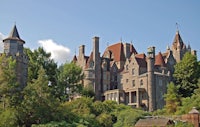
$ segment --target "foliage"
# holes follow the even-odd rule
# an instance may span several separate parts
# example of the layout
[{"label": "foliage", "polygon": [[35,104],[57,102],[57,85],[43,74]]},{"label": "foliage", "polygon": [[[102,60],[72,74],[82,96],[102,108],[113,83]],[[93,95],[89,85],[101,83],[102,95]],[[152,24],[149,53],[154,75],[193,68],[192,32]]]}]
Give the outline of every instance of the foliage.
[{"label": "foliage", "polygon": [[8,108],[4,110],[2,110],[4,111],[0,113],[0,118],[1,122],[0,123],[0,127],[16,127],[18,122],[17,115],[17,111],[13,108]]},{"label": "foliage", "polygon": [[97,115],[97,120],[99,123],[101,127],[112,127],[113,123],[112,119],[112,115],[110,114],[105,113],[101,113],[98,117]]},{"label": "foliage", "polygon": [[126,127],[131,127],[136,124],[136,123],[141,117],[142,119],[144,115],[147,115],[144,111],[136,109],[126,108],[128,109],[122,110],[116,114],[117,118],[117,122],[113,124],[113,127],[123,127],[121,126]]},{"label": "foliage", "polygon": [[[63,65],[59,68],[58,82],[57,93],[61,101],[62,100],[64,99],[64,101],[67,99],[72,99],[74,98],[70,98],[74,95],[78,93],[82,93],[81,92],[83,86],[81,82],[83,80],[83,76],[82,69],[74,63],[67,63]],[[67,97],[66,94],[67,96],[68,94],[68,98],[64,98]]]},{"label": "foliage", "polygon": [[174,84],[174,83],[171,82],[169,85],[168,83],[167,94],[165,94],[165,96],[166,106],[165,104],[166,111],[168,114],[172,114],[176,112],[178,108],[178,107],[180,104],[180,96],[178,94],[178,90]]},{"label": "foliage", "polygon": [[11,57],[7,56],[4,54],[3,53],[0,57],[0,75],[0,99],[3,107],[1,108],[6,109],[8,107],[10,107],[18,105],[20,100],[20,89],[18,81],[17,83],[17,78],[15,70],[16,66],[16,61]]},{"label": "foliage", "polygon": [[187,122],[183,122],[179,121],[175,124],[175,127],[194,127],[193,124]]},{"label": "foliage", "polygon": [[[41,66],[43,67],[47,76],[47,77],[51,84],[51,86],[55,88],[57,85],[57,65],[51,57],[51,53],[47,53],[42,47],[39,47],[39,48],[33,51],[27,48],[24,49],[26,56],[27,54],[29,58],[28,73],[28,82],[31,83],[33,82],[33,80],[38,78],[38,72]],[[55,91],[51,91],[54,93],[55,93]],[[54,90],[53,88],[52,90]]]},{"label": "foliage", "polygon": [[198,78],[200,77],[199,72],[200,74],[200,66],[198,62],[197,61],[197,57],[188,52],[184,55],[182,61],[181,61],[175,65],[175,70],[173,75],[175,79],[175,83],[178,87],[179,91],[179,95],[180,94],[184,97],[190,97],[194,91],[198,86],[197,87]]},{"label": "foliage", "polygon": [[195,89],[195,90],[192,96],[191,97],[183,98],[182,99],[182,106],[180,106],[178,112],[177,110],[177,114],[185,114],[189,112],[192,108],[192,107],[196,107],[197,110],[200,110],[200,81],[199,79],[198,85],[198,89]]},{"label": "foliage", "polygon": [[56,115],[55,112],[56,114],[58,104],[57,100],[51,95],[51,91],[49,86],[48,85],[48,81],[47,77],[43,68],[41,67],[39,71],[38,70],[39,76],[38,74],[38,79],[34,80],[32,84],[28,84],[26,88],[25,88],[23,92],[24,98],[22,102],[21,107],[20,109],[22,113],[21,117],[22,121],[25,125],[37,124],[41,123],[45,123],[55,119]]},{"label": "foliage", "polygon": [[81,95],[83,96],[90,97],[94,97],[95,95],[93,87],[89,86],[85,87],[83,87],[81,91]]},{"label": "foliage", "polygon": [[45,124],[38,124],[40,125],[36,124],[32,125],[32,127],[66,127],[70,125],[69,123],[68,125],[66,121],[56,122],[52,121],[54,122],[52,122]]}]

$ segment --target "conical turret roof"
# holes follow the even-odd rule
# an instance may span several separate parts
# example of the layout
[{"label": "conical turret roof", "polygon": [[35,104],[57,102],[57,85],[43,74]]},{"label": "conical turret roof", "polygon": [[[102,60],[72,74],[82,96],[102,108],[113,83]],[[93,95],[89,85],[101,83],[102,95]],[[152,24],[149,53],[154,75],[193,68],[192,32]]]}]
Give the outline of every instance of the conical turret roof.
[{"label": "conical turret roof", "polygon": [[17,40],[22,42],[25,43],[25,41],[20,38],[16,25],[15,24],[8,37],[9,38],[4,39],[3,42],[7,40]]},{"label": "conical turret roof", "polygon": [[179,33],[179,31],[177,31],[175,37],[173,41],[173,47],[176,49],[180,47],[180,49],[182,49],[184,45],[183,41]]}]

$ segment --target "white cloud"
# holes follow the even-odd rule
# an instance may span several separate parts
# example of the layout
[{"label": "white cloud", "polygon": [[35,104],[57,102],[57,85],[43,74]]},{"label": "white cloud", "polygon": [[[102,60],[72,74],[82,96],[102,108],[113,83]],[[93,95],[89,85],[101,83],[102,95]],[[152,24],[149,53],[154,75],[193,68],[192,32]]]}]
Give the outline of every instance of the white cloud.
[{"label": "white cloud", "polygon": [[0,53],[4,52],[3,51],[3,39],[5,38],[5,34],[4,36],[1,32],[0,35]]},{"label": "white cloud", "polygon": [[46,52],[50,52],[51,54],[51,58],[53,59],[59,64],[65,63],[65,62],[70,60],[70,49],[62,45],[58,44],[54,41],[52,39],[48,39],[46,40],[39,40],[38,42],[41,47],[43,47]]}]

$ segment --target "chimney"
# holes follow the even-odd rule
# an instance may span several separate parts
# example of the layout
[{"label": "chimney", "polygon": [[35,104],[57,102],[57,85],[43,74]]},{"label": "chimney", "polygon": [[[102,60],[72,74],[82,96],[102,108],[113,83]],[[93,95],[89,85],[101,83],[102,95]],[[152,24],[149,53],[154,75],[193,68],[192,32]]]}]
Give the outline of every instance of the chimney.
[{"label": "chimney", "polygon": [[82,56],[83,55],[84,57],[85,53],[85,45],[81,45],[79,48],[79,56]]},{"label": "chimney", "polygon": [[94,59],[93,58],[94,62],[95,62],[99,60],[99,37],[95,37],[97,36],[93,37],[93,57]]},{"label": "chimney", "polygon": [[129,58],[130,56],[130,44],[126,43],[124,43],[123,46],[124,46],[124,50],[125,58]]}]

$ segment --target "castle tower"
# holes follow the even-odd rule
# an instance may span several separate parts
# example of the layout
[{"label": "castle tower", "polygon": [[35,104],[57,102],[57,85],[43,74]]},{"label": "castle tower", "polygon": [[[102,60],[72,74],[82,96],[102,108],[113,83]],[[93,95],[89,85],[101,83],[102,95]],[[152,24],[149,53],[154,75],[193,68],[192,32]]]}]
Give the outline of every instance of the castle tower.
[{"label": "castle tower", "polygon": [[95,72],[94,70],[94,78],[95,76],[94,81],[94,85],[95,97],[97,100],[101,100],[101,81],[100,83],[101,79],[101,65],[100,67],[101,62],[99,50],[99,37],[94,37],[93,40],[93,54],[94,68]]},{"label": "castle tower", "polygon": [[185,48],[184,50],[185,44],[184,45],[183,41],[180,35],[178,29],[177,31],[173,41],[172,47],[173,55],[176,61],[176,62],[180,62],[180,61],[182,58],[186,50]]},{"label": "castle tower", "polygon": [[9,38],[7,38],[3,40],[4,46],[4,53],[7,53],[11,55],[15,55],[16,53],[23,54],[23,44],[25,44],[25,41],[20,38],[16,25],[14,25],[14,26],[8,37]]},{"label": "castle tower", "polygon": [[14,25],[14,26],[8,37],[9,38],[7,38],[3,40],[4,46],[4,53],[5,53],[10,56],[12,56],[15,60],[16,58],[16,65],[17,63],[16,68],[17,66],[16,71],[17,77],[18,83],[19,83],[21,87],[23,87],[27,84],[28,70],[28,57],[24,54],[23,49],[23,44],[25,44],[25,41],[20,38],[16,25]]},{"label": "castle tower", "polygon": [[148,103],[149,111],[154,111],[155,109],[155,101],[156,97],[155,92],[156,92],[155,87],[154,70],[155,56],[155,47],[149,47],[148,50],[147,55],[148,53],[147,60],[147,68],[148,78],[147,80],[148,84],[147,88],[148,94]]}]

